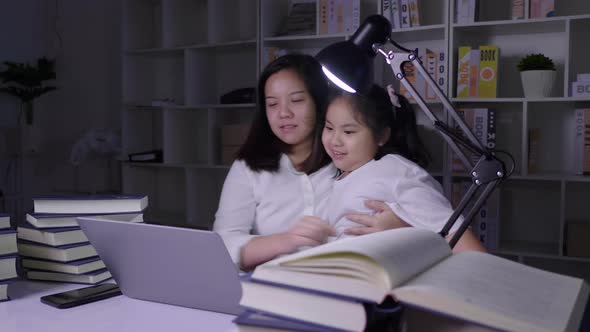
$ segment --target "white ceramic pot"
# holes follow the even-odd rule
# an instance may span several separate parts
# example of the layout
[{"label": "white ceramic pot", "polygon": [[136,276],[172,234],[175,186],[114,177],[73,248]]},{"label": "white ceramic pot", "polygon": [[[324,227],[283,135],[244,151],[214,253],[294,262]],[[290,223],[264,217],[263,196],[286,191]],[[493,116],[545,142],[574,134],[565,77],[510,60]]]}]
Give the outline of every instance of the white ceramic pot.
[{"label": "white ceramic pot", "polygon": [[531,70],[527,71],[521,71],[521,78],[524,92],[524,96],[528,98],[535,97],[547,97],[551,96],[554,84],[556,73],[556,71],[552,70]]}]

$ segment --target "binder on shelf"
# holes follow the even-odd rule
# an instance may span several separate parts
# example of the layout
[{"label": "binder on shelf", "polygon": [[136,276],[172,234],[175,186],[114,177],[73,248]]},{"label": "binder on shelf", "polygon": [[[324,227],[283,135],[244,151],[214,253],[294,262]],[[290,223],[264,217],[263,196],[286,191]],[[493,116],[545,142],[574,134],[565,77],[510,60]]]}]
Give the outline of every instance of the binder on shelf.
[{"label": "binder on shelf", "polygon": [[128,154],[129,161],[132,162],[150,162],[159,163],[163,162],[163,151],[160,149],[154,149],[156,150],[151,150],[147,151],[132,153]]}]

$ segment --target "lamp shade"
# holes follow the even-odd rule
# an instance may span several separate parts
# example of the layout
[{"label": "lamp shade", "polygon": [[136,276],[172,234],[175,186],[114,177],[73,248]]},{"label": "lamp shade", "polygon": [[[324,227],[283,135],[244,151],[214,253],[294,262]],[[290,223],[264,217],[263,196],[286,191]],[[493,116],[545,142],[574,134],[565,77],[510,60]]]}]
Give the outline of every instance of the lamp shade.
[{"label": "lamp shade", "polygon": [[322,66],[324,72],[330,80],[341,88],[349,92],[363,94],[368,92],[373,82],[373,60],[376,54],[373,45],[378,44],[383,44],[389,39],[391,28],[390,22],[384,17],[380,15],[373,15],[368,17],[354,33],[349,40],[332,44],[323,49],[317,54],[316,58]]}]

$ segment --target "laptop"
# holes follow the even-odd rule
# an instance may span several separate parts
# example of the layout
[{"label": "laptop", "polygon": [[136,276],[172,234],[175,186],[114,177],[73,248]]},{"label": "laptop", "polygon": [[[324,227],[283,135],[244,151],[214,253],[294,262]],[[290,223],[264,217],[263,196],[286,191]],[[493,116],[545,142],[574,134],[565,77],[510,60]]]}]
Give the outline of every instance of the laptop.
[{"label": "laptop", "polygon": [[78,222],[117,283],[123,294],[132,298],[236,315],[242,312],[239,306],[242,291],[239,279],[239,273],[219,235],[210,231],[199,230],[158,225],[79,217]]}]

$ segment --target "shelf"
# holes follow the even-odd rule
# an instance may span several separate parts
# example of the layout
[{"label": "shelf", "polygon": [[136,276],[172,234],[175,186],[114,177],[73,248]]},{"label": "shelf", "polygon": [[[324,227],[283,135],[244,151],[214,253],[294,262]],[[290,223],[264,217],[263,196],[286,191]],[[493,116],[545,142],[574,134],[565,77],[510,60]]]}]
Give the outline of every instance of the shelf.
[{"label": "shelf", "polygon": [[527,258],[534,258],[553,259],[565,261],[577,262],[584,263],[590,263],[590,257],[587,258],[583,257],[575,257],[559,255],[555,254],[533,253],[528,251],[508,250],[500,250],[491,252],[491,253],[495,255],[502,255],[519,256]]},{"label": "shelf", "polygon": [[165,168],[188,169],[225,169],[229,170],[230,165],[204,164],[176,164],[160,163],[138,162],[131,162],[125,161],[124,164],[134,167],[155,168]]}]

